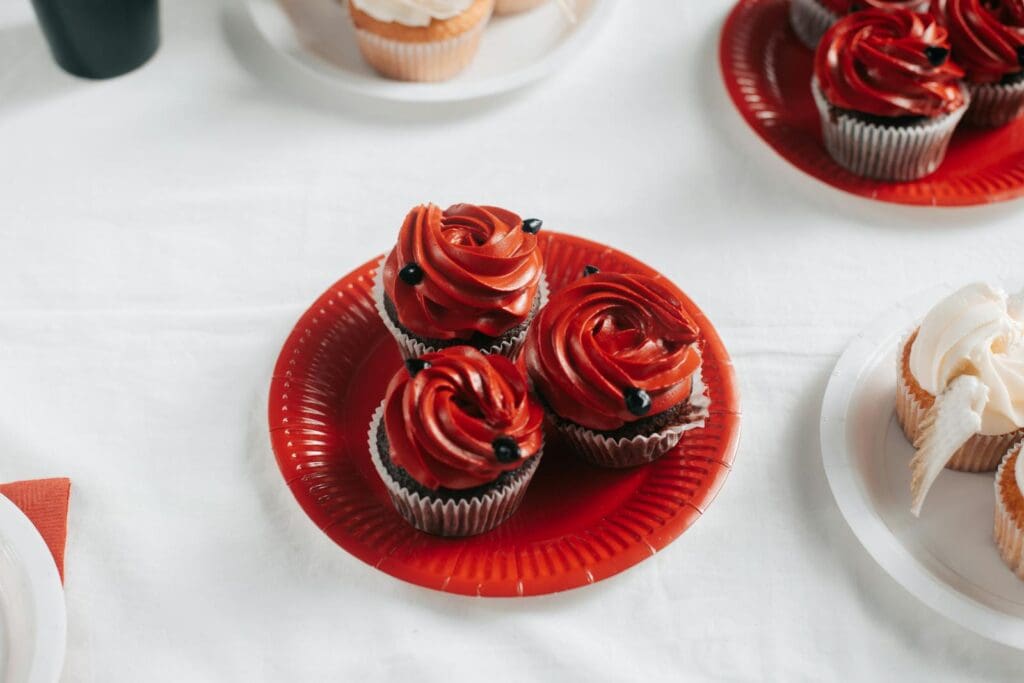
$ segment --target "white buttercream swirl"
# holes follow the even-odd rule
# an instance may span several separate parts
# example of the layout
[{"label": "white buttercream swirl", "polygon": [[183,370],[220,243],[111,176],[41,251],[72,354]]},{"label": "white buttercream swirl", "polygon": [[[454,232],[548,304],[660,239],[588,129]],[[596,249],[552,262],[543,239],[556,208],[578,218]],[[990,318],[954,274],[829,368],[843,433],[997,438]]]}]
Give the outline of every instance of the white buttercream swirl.
[{"label": "white buttercream swirl", "polygon": [[963,288],[937,304],[926,316],[911,349],[909,370],[922,388],[935,397],[943,393],[952,381],[961,375],[974,375],[989,389],[989,397],[982,416],[981,433],[985,435],[1002,435],[1024,428],[1024,298],[1021,294],[1009,299],[1005,293],[986,284],[978,283]]},{"label": "white buttercream swirl", "polygon": [[445,20],[450,19],[464,12],[473,4],[474,0],[350,0],[355,7],[378,21],[399,23],[406,26],[417,27],[427,27],[433,20]]}]

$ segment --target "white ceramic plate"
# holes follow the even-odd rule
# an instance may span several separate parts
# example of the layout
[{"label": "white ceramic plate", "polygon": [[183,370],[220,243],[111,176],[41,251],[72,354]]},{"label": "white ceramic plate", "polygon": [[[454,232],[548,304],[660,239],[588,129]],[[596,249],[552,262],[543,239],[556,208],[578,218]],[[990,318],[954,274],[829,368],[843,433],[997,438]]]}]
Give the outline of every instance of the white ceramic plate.
[{"label": "white ceramic plate", "polygon": [[920,520],[910,515],[909,464],[913,451],[895,417],[896,366],[899,348],[905,336],[953,286],[945,286],[920,294],[883,316],[861,333],[842,355],[832,375],[824,398],[820,428],[823,465],[839,508],[859,540],[880,565],[909,592],[940,613],[983,636],[1024,650],[1024,582],[1018,580],[1002,561],[993,540],[995,495],[993,474],[972,474],[943,471],[926,499]]},{"label": "white ceramic plate", "polygon": [[355,33],[343,4],[337,0],[243,0],[258,31],[273,49],[342,90],[382,99],[416,102],[447,102],[476,99],[511,91],[535,82],[564,65],[590,42],[610,15],[615,0],[577,0],[578,21],[574,24],[567,21],[555,2],[549,2],[534,10],[517,15],[494,17],[486,29],[478,55],[468,68],[452,80],[440,83],[407,83],[390,80],[377,75],[363,60],[355,43]]},{"label": "white ceramic plate", "polygon": [[0,494],[0,679],[6,683],[53,683],[59,679],[64,659],[66,631],[66,614],[62,585],[51,553],[31,521],[7,498]]}]

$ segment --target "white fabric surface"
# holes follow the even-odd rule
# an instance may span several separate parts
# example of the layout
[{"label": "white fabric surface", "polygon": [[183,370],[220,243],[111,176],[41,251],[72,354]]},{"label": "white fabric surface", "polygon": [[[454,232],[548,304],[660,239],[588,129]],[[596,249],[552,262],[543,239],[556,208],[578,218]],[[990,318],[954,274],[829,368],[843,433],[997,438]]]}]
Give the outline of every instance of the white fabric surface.
[{"label": "white fabric surface", "polygon": [[[716,45],[729,0],[622,2],[610,27],[581,61],[532,91],[485,106],[414,109],[340,100],[278,66],[218,1],[165,1],[164,45],[149,66],[124,78],[92,84],[65,76],[50,60],[26,1],[0,5],[0,480],[66,475],[73,479],[66,590],[70,624],[65,681],[784,680],[1020,680],[1024,654],[989,642],[932,613],[892,581],[860,547],[833,503],[820,463],[817,420],[827,375],[850,336],[899,298],[940,281],[1017,274],[1024,247],[1019,204],[949,211],[887,206],[847,197],[803,177],[756,140],[729,105],[718,75]],[[716,323],[736,361],[743,392],[743,439],[734,472],[708,514],[671,547],[633,570],[598,585],[553,597],[496,601],[447,596],[403,584],[349,557],[315,529],[287,493],[272,463],[264,419],[267,387],[276,353],[300,312],[337,277],[388,246],[407,207],[424,200],[493,202],[546,218],[546,226],[608,242],[651,263],[684,287]]]}]

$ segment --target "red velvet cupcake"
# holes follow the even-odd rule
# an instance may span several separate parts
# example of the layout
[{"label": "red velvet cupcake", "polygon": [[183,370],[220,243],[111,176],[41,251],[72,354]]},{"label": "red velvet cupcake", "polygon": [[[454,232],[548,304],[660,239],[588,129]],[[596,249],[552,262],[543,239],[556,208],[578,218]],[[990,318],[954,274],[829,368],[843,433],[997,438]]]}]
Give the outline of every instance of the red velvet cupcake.
[{"label": "red velvet cupcake", "polygon": [[420,531],[443,536],[466,536],[486,532],[508,519],[518,508],[540,460],[543,447],[543,409],[529,394],[525,376],[509,359],[496,355],[485,355],[467,346],[449,348],[406,361],[406,367],[391,380],[385,399],[370,423],[369,443],[372,460],[398,512]]},{"label": "red velvet cupcake", "polygon": [[405,219],[397,243],[378,270],[375,294],[378,311],[387,328],[397,340],[404,358],[413,358],[451,346],[468,345],[487,353],[495,353],[516,358],[531,321],[546,299],[546,284],[543,277],[543,262],[536,235],[543,223],[536,219],[523,220],[513,212],[494,207],[459,204],[443,210],[431,204],[414,208]]},{"label": "red velvet cupcake", "polygon": [[930,0],[790,0],[790,22],[796,34],[807,47],[815,49],[826,31],[839,19],[853,12],[868,9],[896,10],[900,9],[923,12],[929,10]]},{"label": "red velvet cupcake", "polygon": [[971,95],[971,104],[965,119],[967,123],[982,127],[998,127],[1009,123],[1024,114],[1024,0],[946,0],[943,13],[953,50],[953,57],[966,73],[965,79]]},{"label": "red velvet cupcake", "polygon": [[856,175],[877,179],[903,181],[920,178],[934,171],[943,161],[951,138],[968,105],[969,95],[960,80],[964,72],[949,59],[950,47],[946,31],[932,15],[906,11],[865,10],[844,17],[828,30],[816,51],[812,89],[821,117],[825,147],[836,162]]},{"label": "red velvet cupcake", "polygon": [[550,413],[552,423],[589,463],[607,467],[628,467],[650,462],[676,446],[684,431],[703,425],[709,410],[701,375],[701,360],[697,327],[672,292],[655,279],[643,275],[601,274],[589,266],[583,278],[555,294],[532,324],[524,352],[527,370],[538,396]]}]

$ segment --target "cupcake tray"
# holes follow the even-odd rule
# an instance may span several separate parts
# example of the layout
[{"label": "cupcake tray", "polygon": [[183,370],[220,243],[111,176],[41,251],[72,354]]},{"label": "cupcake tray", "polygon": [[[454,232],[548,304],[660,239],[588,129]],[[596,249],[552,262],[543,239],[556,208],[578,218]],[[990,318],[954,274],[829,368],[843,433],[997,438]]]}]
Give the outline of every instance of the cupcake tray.
[{"label": "cupcake tray", "polygon": [[866,550],[900,585],[930,607],[968,629],[1015,648],[1024,649],[1024,585],[1005,564],[993,539],[995,502],[994,473],[971,473],[943,470],[929,492],[919,519],[911,516],[910,462],[915,452],[897,421],[895,411],[898,356],[907,334],[935,303],[956,289],[947,284],[912,297],[870,324],[850,345],[834,368],[824,397],[820,424],[821,454],[826,475],[840,511]]},{"label": "cupcake tray", "polygon": [[[308,309],[290,334],[278,358],[270,388],[269,417],[271,443],[284,480],[309,518],[342,548],[378,570],[422,587],[464,595],[507,597],[545,594],[584,586],[615,575],[655,554],[689,528],[707,510],[730,471],[739,437],[740,409],[732,363],[712,324],[694,303],[670,284],[701,329],[704,357],[703,376],[711,398],[710,416],[703,428],[687,432],[677,447],[651,465],[621,471],[596,469],[583,463],[550,433],[544,456],[519,512],[496,530],[474,537],[447,540],[417,531],[396,513],[371,463],[367,441],[368,425],[391,377],[402,366],[398,349],[373,307],[372,284],[379,256],[339,280]],[[586,263],[605,270],[661,276],[647,266],[611,248],[575,237],[544,231],[539,237],[552,292],[577,279]]]},{"label": "cupcake tray", "polygon": [[813,53],[799,41],[788,20],[789,0],[740,0],[731,12],[722,31],[719,53],[722,74],[731,99],[751,128],[780,155],[802,171],[839,190],[875,200],[911,205],[964,206],[1006,201],[1024,195],[1024,119],[999,129],[983,130],[961,126],[954,135],[946,159],[934,174],[912,182],[877,181],[856,176],[834,162],[823,146],[819,115],[811,91]]}]

